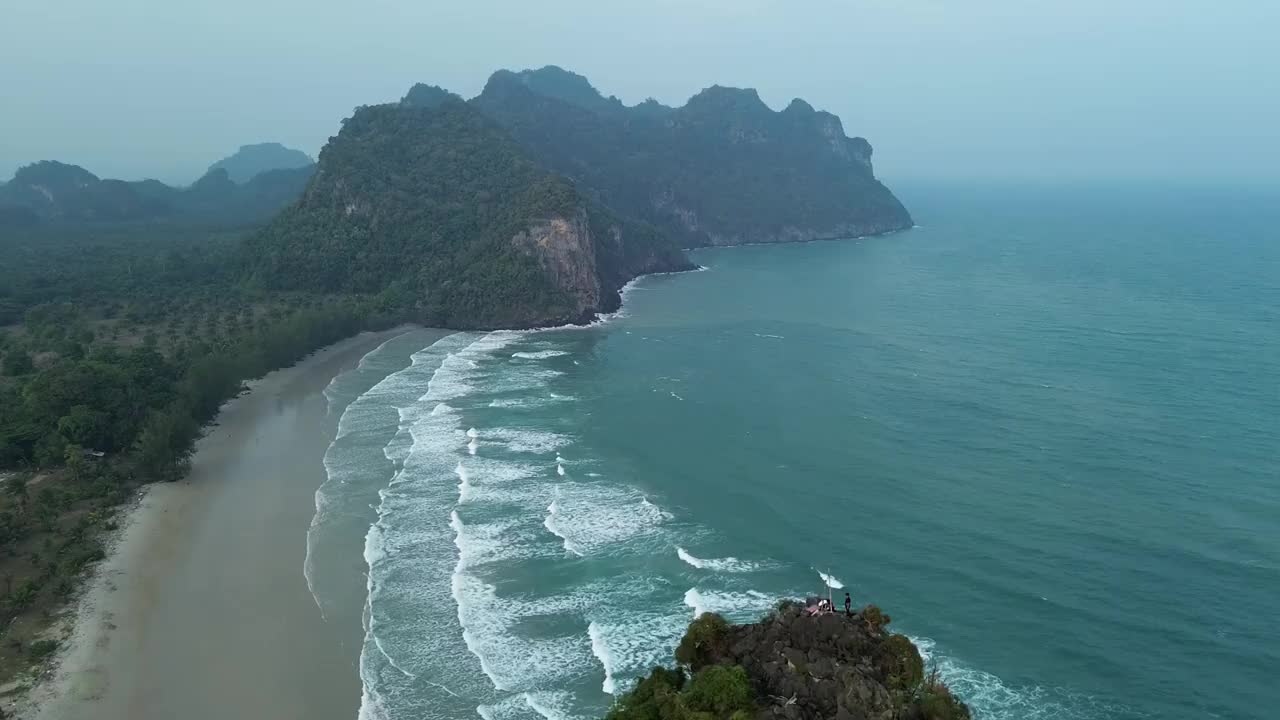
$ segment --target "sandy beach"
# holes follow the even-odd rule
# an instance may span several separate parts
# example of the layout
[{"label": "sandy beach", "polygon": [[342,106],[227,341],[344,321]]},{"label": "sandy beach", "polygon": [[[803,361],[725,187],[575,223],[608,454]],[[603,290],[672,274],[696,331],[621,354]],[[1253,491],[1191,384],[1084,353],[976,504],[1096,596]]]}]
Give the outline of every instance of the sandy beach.
[{"label": "sandy beach", "polygon": [[279,370],[251,384],[251,391],[227,403],[198,445],[189,477],[181,482],[147,487],[136,508],[126,513],[115,548],[96,573],[79,604],[57,671],[30,694],[30,708],[19,716],[44,720],[106,720],[262,718],[352,719],[361,701],[357,663],[362,635],[359,618],[322,618],[303,577],[307,530],[314,512],[314,492],[325,477],[322,458],[336,431],[337,414],[329,415],[324,389],[333,377],[356,365],[363,355],[403,330],[360,335],[320,351],[291,368]]}]

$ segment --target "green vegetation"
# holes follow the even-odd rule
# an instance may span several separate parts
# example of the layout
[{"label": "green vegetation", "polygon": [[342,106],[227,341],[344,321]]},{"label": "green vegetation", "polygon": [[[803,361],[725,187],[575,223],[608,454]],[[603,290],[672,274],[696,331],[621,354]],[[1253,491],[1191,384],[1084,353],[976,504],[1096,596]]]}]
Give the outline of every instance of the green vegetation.
[{"label": "green vegetation", "polygon": [[872,173],[870,144],[862,138],[846,138],[839,119],[797,100],[781,112],[772,112],[753,91],[715,86],[702,91],[681,108],[669,108],[650,101],[628,109],[614,98],[605,99],[582,77],[553,66],[534,71],[495,73],[473,104],[504,127],[546,166],[575,180],[595,198],[621,214],[651,223],[689,246],[867,234],[911,227],[911,216]]},{"label": "green vegetation", "polygon": [[754,693],[746,672],[741,666],[715,665],[697,672],[690,677],[681,669],[654,668],[649,676],[641,680],[637,687],[618,701],[606,716],[606,720],[745,720],[753,716],[755,708]]},{"label": "green vegetation", "polygon": [[598,246],[599,272],[617,288],[654,257],[666,262],[659,269],[674,269],[687,266],[673,244],[657,233],[636,224],[626,224],[626,243],[602,243],[622,221],[584,201],[571,182],[541,169],[501,128],[461,101],[437,88],[417,85],[413,94],[420,102],[359,108],[322,152],[316,177],[303,200],[248,240],[252,280],[268,289],[385,294],[390,302],[411,303],[415,316],[429,324],[465,328],[518,327],[580,320],[583,310],[554,283],[533,253],[516,245],[512,239],[539,221],[587,216]]},{"label": "green vegetation", "polygon": [[115,528],[114,512],[142,483],[181,479],[195,439],[223,402],[240,391],[243,381],[290,364],[313,350],[364,330],[399,322],[403,313],[378,297],[349,294],[265,293],[243,283],[242,232],[173,223],[57,223],[19,230],[0,230],[0,530],[0,611],[7,620],[0,628],[0,681],[49,655],[56,646],[41,641],[52,610],[71,596],[85,567],[103,557],[101,534]]}]

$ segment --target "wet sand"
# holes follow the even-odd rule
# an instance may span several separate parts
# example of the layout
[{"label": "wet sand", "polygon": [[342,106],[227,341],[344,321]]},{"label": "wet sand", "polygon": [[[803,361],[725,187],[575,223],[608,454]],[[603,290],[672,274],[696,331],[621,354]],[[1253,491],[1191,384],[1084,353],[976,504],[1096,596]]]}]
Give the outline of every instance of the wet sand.
[{"label": "wet sand", "polygon": [[322,618],[303,576],[307,529],[314,513],[314,492],[326,477],[322,458],[336,431],[337,414],[329,415],[324,389],[332,379],[400,330],[352,337],[251,384],[252,391],[229,402],[198,445],[189,477],[181,482],[148,487],[137,507],[128,513],[116,545],[85,592],[58,671],[30,694],[34,709],[19,715],[44,720],[113,720],[263,718],[321,720],[355,719],[361,699],[358,660],[362,635],[359,618]]}]

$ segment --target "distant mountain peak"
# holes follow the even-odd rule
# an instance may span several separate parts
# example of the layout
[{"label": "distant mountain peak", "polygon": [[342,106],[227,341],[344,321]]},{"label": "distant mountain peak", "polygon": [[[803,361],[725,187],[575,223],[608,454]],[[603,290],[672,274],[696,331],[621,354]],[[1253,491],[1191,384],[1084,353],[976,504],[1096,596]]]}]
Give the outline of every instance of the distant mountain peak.
[{"label": "distant mountain peak", "polygon": [[686,103],[685,108],[691,110],[736,111],[759,114],[766,113],[773,114],[774,111],[767,106],[754,88],[740,88],[717,85],[712,85],[696,94]]},{"label": "distant mountain peak", "polygon": [[402,99],[400,104],[419,107],[435,107],[445,102],[452,101],[463,102],[461,97],[439,86],[418,83],[413,85]]},{"label": "distant mountain peak", "polygon": [[583,76],[555,65],[549,65],[536,69],[527,69],[516,72],[501,69],[491,76],[489,83],[504,83],[517,82],[538,95],[559,100],[590,111],[608,113],[624,110],[622,102],[615,97],[605,97]]},{"label": "distant mountain peak", "polygon": [[277,142],[265,142],[242,145],[236,153],[212,164],[206,174],[216,169],[225,169],[231,181],[238,184],[246,183],[260,173],[271,170],[300,168],[312,165],[313,161],[309,156],[298,150],[289,148]]}]

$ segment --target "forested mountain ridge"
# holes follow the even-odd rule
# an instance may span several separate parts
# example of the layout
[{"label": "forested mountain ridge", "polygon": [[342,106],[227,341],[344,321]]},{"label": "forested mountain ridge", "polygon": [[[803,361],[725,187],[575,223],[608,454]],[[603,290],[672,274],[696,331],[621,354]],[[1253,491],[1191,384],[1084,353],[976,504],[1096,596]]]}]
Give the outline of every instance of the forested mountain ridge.
[{"label": "forested mountain ridge", "polygon": [[258,173],[244,183],[233,182],[224,168],[214,168],[189,188],[176,188],[155,180],[127,181],[100,178],[82,167],[55,161],[40,161],[19,169],[11,181],[0,186],[0,228],[64,222],[116,222],[166,220],[194,220],[233,224],[262,222],[296,199],[310,176],[313,165],[276,169]]},{"label": "forested mountain ridge", "polygon": [[753,90],[713,86],[695,95],[682,107],[672,108],[650,101],[628,108],[615,98],[605,98],[582,77],[553,66],[529,72],[496,71],[472,104],[502,125],[544,165],[577,181],[583,189],[618,212],[654,224],[688,246],[721,245],[862,236],[911,227],[910,214],[873,173],[870,144],[863,138],[847,138],[840,120],[797,99],[779,113],[768,108]]},{"label": "forested mountain ridge", "polygon": [[317,168],[301,199],[246,242],[252,280],[266,288],[383,294],[390,303],[411,306],[422,322],[457,328],[529,327],[581,321],[617,307],[619,286],[638,274],[691,267],[672,241],[643,224],[624,219],[580,195],[573,183],[540,167],[502,128],[456,97],[438,88],[417,85],[402,103],[359,107],[321,152]]}]

